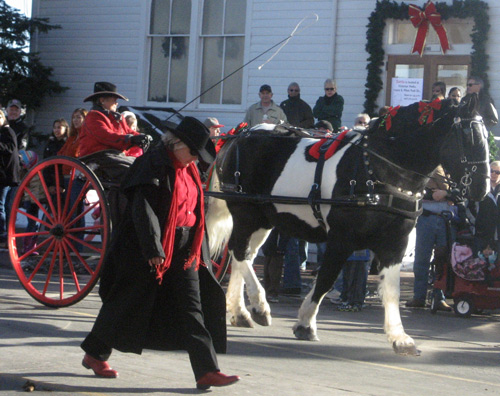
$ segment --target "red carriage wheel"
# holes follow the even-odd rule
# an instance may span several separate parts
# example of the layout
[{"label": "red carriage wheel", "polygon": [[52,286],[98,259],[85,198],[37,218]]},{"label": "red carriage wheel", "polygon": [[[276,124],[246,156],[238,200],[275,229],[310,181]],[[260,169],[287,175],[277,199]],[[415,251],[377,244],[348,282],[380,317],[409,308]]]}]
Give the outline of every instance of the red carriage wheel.
[{"label": "red carriage wheel", "polygon": [[230,266],[231,256],[228,250],[228,246],[227,244],[218,259],[212,259],[212,269],[215,277],[218,282],[221,283]]},{"label": "red carriage wheel", "polygon": [[8,245],[12,264],[22,285],[33,298],[49,307],[60,307],[69,306],[82,300],[92,289],[98,280],[106,247],[110,236],[111,224],[108,205],[102,185],[93,172],[84,164],[77,160],[67,157],[60,156],[50,158],[41,162],[31,169],[21,183],[15,196],[8,227]]}]

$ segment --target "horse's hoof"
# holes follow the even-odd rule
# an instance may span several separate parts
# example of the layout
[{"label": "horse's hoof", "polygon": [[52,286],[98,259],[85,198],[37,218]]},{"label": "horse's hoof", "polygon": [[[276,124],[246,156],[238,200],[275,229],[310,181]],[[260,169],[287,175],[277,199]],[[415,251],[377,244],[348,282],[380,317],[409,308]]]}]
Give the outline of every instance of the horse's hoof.
[{"label": "horse's hoof", "polygon": [[270,326],[272,321],[271,314],[259,313],[254,307],[251,311],[251,315],[254,322],[262,326]]},{"label": "horse's hoof", "polygon": [[319,341],[319,339],[316,334],[313,333],[310,326],[306,328],[303,326],[297,326],[294,330],[294,335],[295,335],[297,339],[301,340],[312,341]]},{"label": "horse's hoof", "polygon": [[239,316],[232,316],[230,320],[231,324],[232,325],[236,327],[241,327],[252,328],[254,327],[253,323],[251,319],[247,317],[242,315],[237,315]]},{"label": "horse's hoof", "polygon": [[408,345],[399,345],[398,346],[396,342],[393,342],[393,348],[395,352],[399,355],[420,356],[421,352],[422,351],[418,350],[414,344]]}]

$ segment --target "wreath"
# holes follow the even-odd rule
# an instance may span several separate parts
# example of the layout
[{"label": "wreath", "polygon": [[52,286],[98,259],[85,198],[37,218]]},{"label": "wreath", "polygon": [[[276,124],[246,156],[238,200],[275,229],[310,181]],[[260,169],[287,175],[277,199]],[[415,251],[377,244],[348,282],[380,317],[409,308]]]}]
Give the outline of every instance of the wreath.
[{"label": "wreath", "polygon": [[[367,78],[365,94],[364,112],[374,116],[376,112],[376,102],[379,94],[383,87],[383,83],[381,77],[385,54],[382,41],[383,33],[387,19],[404,20],[409,20],[408,5],[404,2],[399,4],[390,0],[378,0],[375,9],[371,14],[367,28],[367,42],[365,48],[368,53]],[[457,18],[462,19],[473,18],[474,24],[471,36],[472,42],[471,65],[471,74],[482,78],[485,84],[483,89],[488,93],[489,83],[487,74],[488,66],[488,56],[485,49],[489,29],[488,4],[480,0],[454,0],[451,5],[441,2],[435,3],[436,8],[442,19]]]}]

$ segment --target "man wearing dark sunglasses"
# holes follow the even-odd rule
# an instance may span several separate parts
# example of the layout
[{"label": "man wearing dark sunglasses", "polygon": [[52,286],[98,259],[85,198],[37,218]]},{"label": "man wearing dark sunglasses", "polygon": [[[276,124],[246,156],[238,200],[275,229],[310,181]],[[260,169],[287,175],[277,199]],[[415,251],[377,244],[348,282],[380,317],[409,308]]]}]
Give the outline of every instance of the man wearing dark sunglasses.
[{"label": "man wearing dark sunglasses", "polygon": [[314,124],[314,119],[311,107],[306,102],[300,98],[300,88],[297,82],[292,82],[288,87],[288,99],[282,102],[280,105],[286,115],[288,122],[294,126],[308,129],[309,128],[313,128]]},{"label": "man wearing dark sunglasses", "polygon": [[498,113],[495,107],[493,100],[488,96],[484,90],[484,81],[479,77],[475,76],[471,76],[468,80],[467,87],[467,94],[477,93],[479,97],[479,112],[483,119],[485,126],[489,130],[498,123]]},{"label": "man wearing dark sunglasses", "polygon": [[324,120],[330,122],[334,128],[333,132],[337,132],[341,125],[341,120],[344,104],[344,100],[342,96],[338,95],[336,83],[333,79],[326,79],[324,85],[325,96],[319,97],[313,109],[313,114],[319,121]]}]

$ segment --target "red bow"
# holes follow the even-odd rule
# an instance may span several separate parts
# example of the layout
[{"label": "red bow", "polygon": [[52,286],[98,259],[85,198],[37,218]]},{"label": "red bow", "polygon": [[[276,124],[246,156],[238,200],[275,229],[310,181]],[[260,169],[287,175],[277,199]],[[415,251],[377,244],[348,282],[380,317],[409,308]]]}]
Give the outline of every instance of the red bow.
[{"label": "red bow", "polygon": [[435,5],[429,0],[426,5],[423,11],[417,6],[413,5],[409,5],[409,13],[410,19],[414,27],[418,29],[414,45],[411,53],[418,52],[420,56],[422,56],[429,27],[429,22],[432,24],[439,38],[443,55],[450,48],[445,28],[444,27],[441,22],[441,15],[437,11]]},{"label": "red bow", "polygon": [[419,104],[419,108],[418,110],[421,114],[418,121],[419,121],[420,125],[423,125],[424,123],[428,124],[432,122],[433,120],[433,116],[434,110],[440,110],[441,108],[441,99],[438,98],[431,102],[420,101]]},{"label": "red bow", "polygon": [[385,116],[384,120],[386,129],[386,131],[389,131],[391,129],[392,125],[392,117],[394,117],[397,113],[400,108],[400,105],[399,105],[395,107],[389,107],[388,111]]}]

